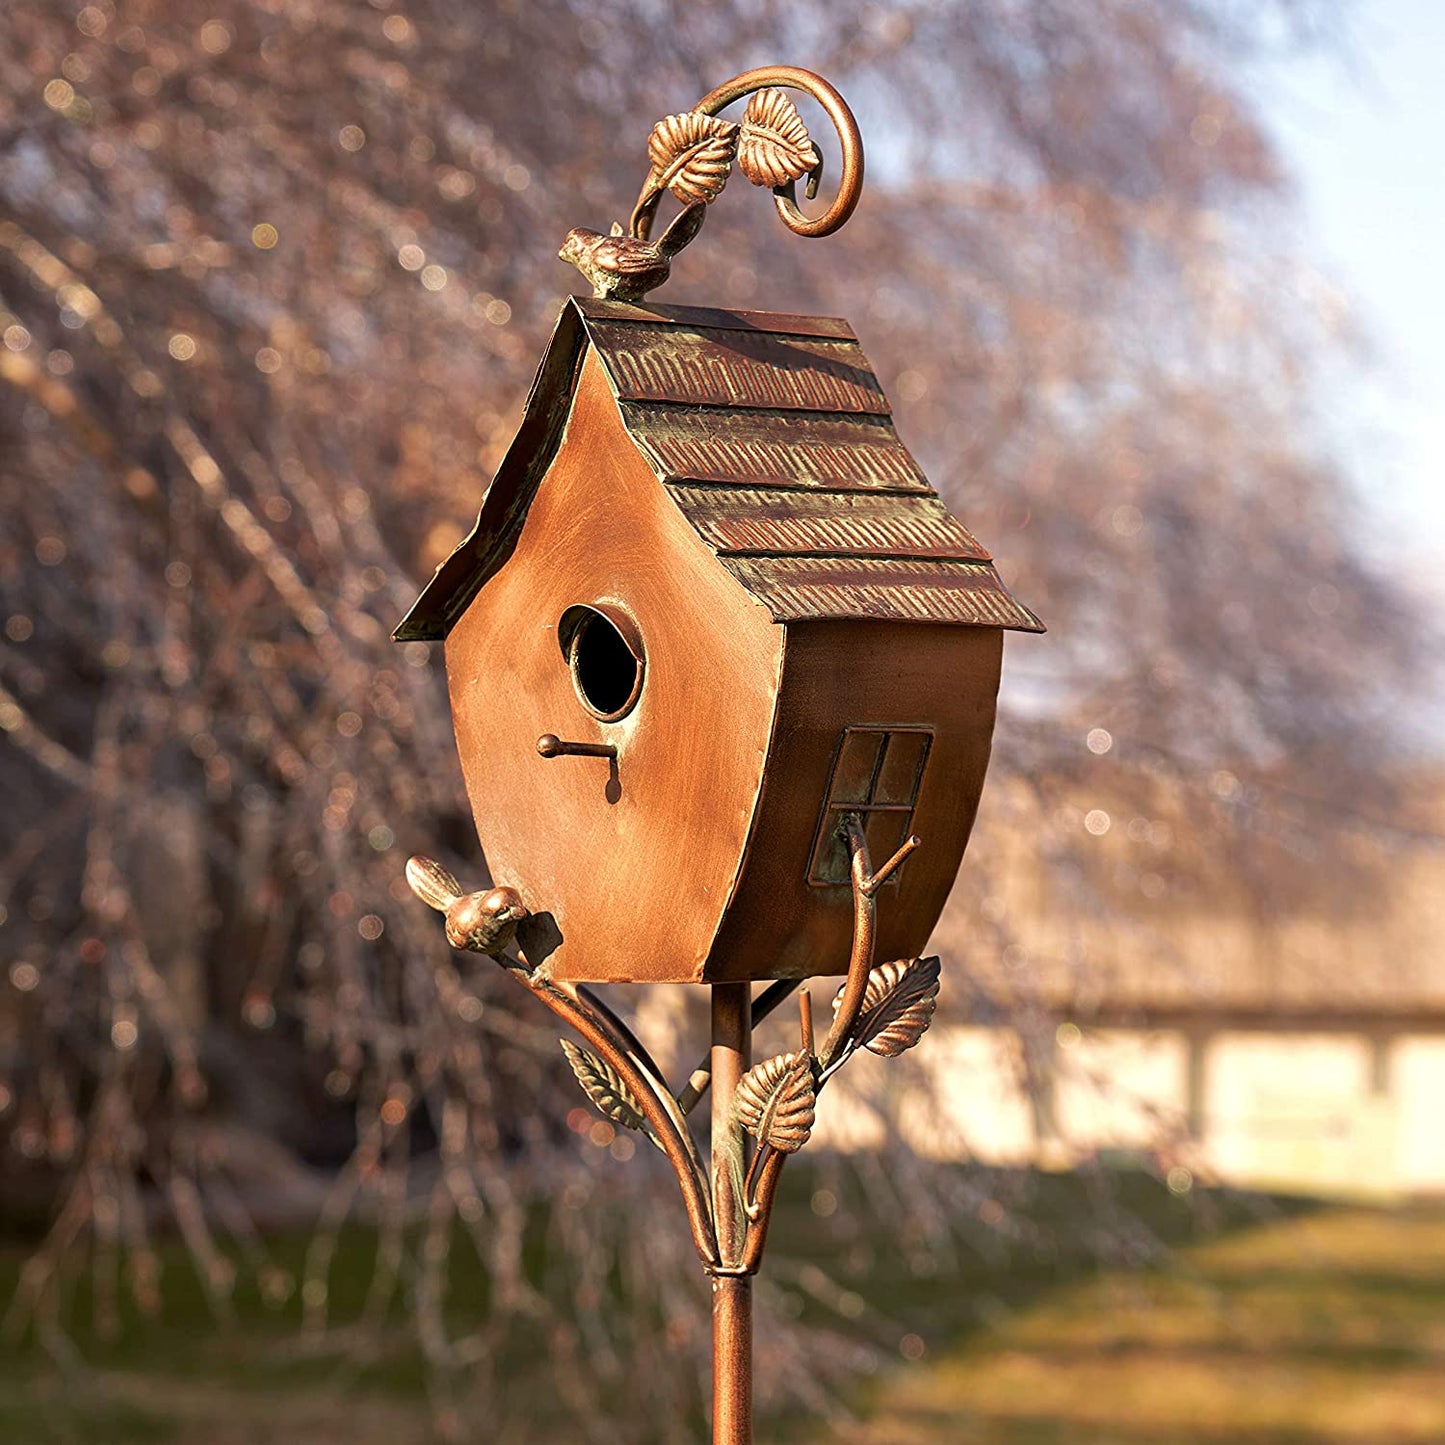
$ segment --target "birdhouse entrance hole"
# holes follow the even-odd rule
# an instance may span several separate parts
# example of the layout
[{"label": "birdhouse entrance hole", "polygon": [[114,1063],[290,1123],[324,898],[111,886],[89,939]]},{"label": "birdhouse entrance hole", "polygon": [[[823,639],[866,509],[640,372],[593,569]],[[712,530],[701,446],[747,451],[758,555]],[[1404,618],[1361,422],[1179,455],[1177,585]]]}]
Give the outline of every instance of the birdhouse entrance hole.
[{"label": "birdhouse entrance hole", "polygon": [[566,610],[558,627],[559,639],[579,698],[588,711],[603,721],[617,721],[634,707],[643,685],[644,657],[640,636],[633,620],[618,609],[579,605]]}]

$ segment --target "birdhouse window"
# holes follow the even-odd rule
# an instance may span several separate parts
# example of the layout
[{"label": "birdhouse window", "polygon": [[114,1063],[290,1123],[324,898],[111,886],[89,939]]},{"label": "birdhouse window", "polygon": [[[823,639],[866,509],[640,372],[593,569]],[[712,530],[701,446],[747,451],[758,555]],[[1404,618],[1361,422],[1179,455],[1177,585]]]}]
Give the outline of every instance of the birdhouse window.
[{"label": "birdhouse window", "polygon": [[576,605],[566,611],[558,625],[558,637],[580,701],[589,712],[603,721],[617,721],[631,711],[641,692],[644,678],[645,660],[640,634],[634,621],[620,609],[608,606]]},{"label": "birdhouse window", "polygon": [[[927,728],[847,728],[843,730],[838,744],[812,856],[808,882],[816,887],[846,884],[849,879],[849,854],[840,830],[845,817],[852,812],[860,817],[875,866],[893,855],[909,835],[933,734]],[[892,886],[901,874],[900,868],[885,886]]]}]

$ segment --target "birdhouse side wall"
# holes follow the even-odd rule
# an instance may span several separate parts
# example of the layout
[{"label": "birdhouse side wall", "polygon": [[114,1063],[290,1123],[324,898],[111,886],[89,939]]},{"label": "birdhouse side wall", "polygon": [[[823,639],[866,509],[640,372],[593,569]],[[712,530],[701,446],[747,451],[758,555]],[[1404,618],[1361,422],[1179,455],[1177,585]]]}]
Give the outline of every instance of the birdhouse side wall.
[{"label": "birdhouse side wall", "polygon": [[[784,630],[731,579],[672,502],[624,429],[616,401],[594,351],[583,358],[562,442],[534,495],[511,555],[473,600],[447,640],[447,667],[459,752],[478,833],[495,881],[516,887],[537,919],[520,934],[530,962],[545,964],[559,980],[698,982],[737,878],[760,788],[781,672]],[[607,722],[583,705],[558,636],[563,613],[577,606],[615,608],[634,621],[643,652],[642,687],[626,716]],[[604,757],[538,755],[541,735],[617,748],[615,763]]]},{"label": "birdhouse side wall", "polygon": [[835,834],[844,812],[855,811],[864,820],[877,865],[911,832],[923,842],[879,895],[877,958],[885,960],[921,954],[951,891],[973,824],[990,754],[1002,657],[1001,630],[872,621],[827,621],[788,624],[782,688],[759,809],[743,871],[707,970],[708,981],[839,974],[846,971],[852,934],[852,898],[846,878],[846,854]]}]

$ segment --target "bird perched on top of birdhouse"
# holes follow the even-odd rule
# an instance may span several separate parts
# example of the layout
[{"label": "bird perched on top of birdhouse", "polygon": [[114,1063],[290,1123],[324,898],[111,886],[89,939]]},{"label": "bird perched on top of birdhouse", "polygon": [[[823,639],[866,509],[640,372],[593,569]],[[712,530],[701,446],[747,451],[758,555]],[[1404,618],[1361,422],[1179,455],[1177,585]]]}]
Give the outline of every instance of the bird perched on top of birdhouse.
[{"label": "bird perched on top of birdhouse", "polygon": [[574,228],[567,234],[558,258],[573,264],[594,286],[594,296],[624,300],[640,299],[669,279],[672,260],[697,234],[706,214],[705,204],[699,203],[682,210],[656,242],[626,235],[617,222],[606,236],[586,228]]}]

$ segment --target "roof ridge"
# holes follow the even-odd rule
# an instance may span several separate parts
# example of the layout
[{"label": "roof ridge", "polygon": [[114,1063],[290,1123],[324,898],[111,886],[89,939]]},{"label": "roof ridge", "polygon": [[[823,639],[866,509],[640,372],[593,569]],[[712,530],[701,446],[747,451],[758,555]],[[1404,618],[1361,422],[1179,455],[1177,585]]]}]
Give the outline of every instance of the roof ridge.
[{"label": "roof ridge", "polygon": [[931,484],[923,483],[916,487],[888,485],[851,486],[778,481],[774,479],[740,480],[719,480],[668,472],[658,478],[665,487],[731,492],[774,493],[793,499],[803,496],[888,497],[898,500],[943,500]]},{"label": "roof ridge", "polygon": [[855,331],[844,318],[810,316],[785,312],[776,313],[728,308],[703,307],[662,303],[632,303],[573,296],[569,301],[586,321],[614,321],[619,323],[664,326],[693,326],[708,329],[751,331],[761,334],[804,336],[826,340],[859,341]]},{"label": "roof ridge", "polygon": [[896,432],[890,411],[845,411],[817,408],[813,409],[705,400],[670,401],[658,399],[618,397],[622,406],[658,408],[667,413],[682,415],[697,411],[721,411],[737,415],[769,415],[785,417],[790,421],[802,420],[846,418],[850,420],[864,420],[875,419],[886,423]]},{"label": "roof ridge", "polygon": [[888,551],[877,548],[840,550],[814,546],[795,546],[785,550],[764,547],[730,548],[718,555],[732,559],[761,560],[771,561],[824,559],[838,561],[856,560],[894,562],[925,562],[965,568],[991,567],[996,573],[997,567],[992,556],[960,555],[915,551]]}]

